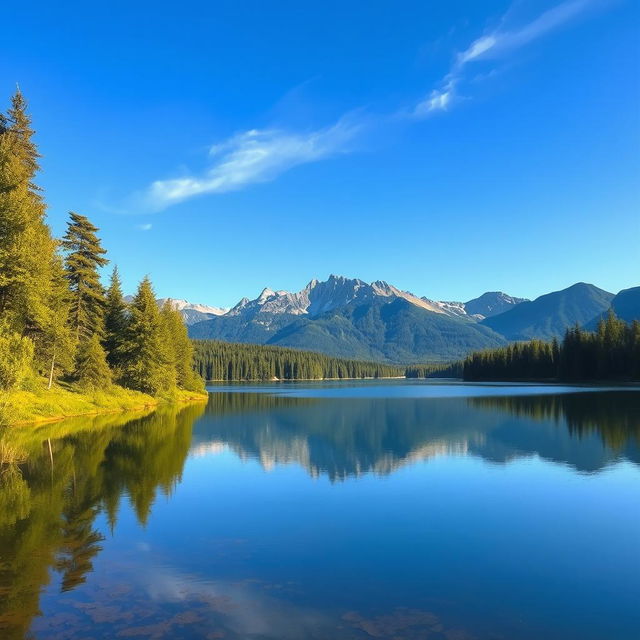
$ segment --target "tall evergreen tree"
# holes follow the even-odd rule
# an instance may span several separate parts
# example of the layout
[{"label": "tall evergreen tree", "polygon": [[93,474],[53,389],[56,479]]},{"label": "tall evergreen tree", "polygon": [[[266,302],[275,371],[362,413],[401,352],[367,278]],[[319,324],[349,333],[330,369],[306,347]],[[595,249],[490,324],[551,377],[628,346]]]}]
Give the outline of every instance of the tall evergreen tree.
[{"label": "tall evergreen tree", "polygon": [[39,154],[33,139],[34,134],[24,98],[19,90],[13,96],[8,115],[0,120],[0,313],[14,331],[34,339],[37,352],[40,347],[38,341],[46,321],[49,309],[47,303],[55,245],[45,221],[45,206],[34,180],[39,167],[38,162]]},{"label": "tall evergreen tree", "polygon": [[121,283],[117,266],[113,270],[106,294],[104,321],[104,340],[103,345],[107,354],[107,362],[116,372],[123,363],[125,358],[126,335],[128,322],[127,306],[123,296]]},{"label": "tall evergreen tree", "polygon": [[162,360],[166,368],[165,375],[170,386],[175,387],[177,384],[177,367],[178,353],[176,339],[177,335],[175,329],[174,318],[175,310],[170,300],[166,300],[160,310],[160,324],[162,355]]},{"label": "tall evergreen tree", "polygon": [[202,391],[204,387],[203,380],[194,370],[194,352],[193,345],[188,336],[188,332],[181,315],[170,301],[166,301],[161,311],[161,315],[165,330],[165,339],[167,343],[167,351],[174,369],[177,387],[193,391]]},{"label": "tall evergreen tree", "polygon": [[42,343],[42,367],[48,375],[48,386],[50,389],[58,373],[73,370],[75,346],[69,323],[70,295],[61,257],[55,253],[53,259],[48,305],[49,311],[44,329]]},{"label": "tall evergreen tree", "polygon": [[163,343],[163,335],[160,314],[149,277],[145,277],[140,284],[136,294],[129,308],[130,318],[127,333],[126,356],[123,368],[121,380],[125,386],[148,393],[154,394],[166,390],[172,384],[166,380],[167,364],[166,343]]},{"label": "tall evergreen tree", "polygon": [[84,216],[70,211],[70,221],[61,245],[66,251],[65,267],[71,293],[70,323],[75,336],[78,341],[86,340],[96,333],[102,334],[105,300],[105,293],[101,283],[98,269],[109,262],[104,256],[106,252],[102,247],[97,234],[98,229]]},{"label": "tall evergreen tree", "polygon": [[97,333],[94,333],[91,337],[81,343],[79,348],[75,373],[80,386],[88,390],[93,390],[102,389],[109,386],[112,381],[112,373],[107,363],[105,353]]}]

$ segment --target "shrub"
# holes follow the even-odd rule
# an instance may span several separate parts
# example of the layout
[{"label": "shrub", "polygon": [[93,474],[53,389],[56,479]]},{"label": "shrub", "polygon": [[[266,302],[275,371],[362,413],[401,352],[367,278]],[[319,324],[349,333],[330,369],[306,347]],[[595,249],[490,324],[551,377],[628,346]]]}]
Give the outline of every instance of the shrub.
[{"label": "shrub", "polygon": [[0,390],[11,390],[19,387],[22,382],[30,373],[30,366],[33,359],[34,346],[31,340],[13,332],[5,332],[0,327]]}]

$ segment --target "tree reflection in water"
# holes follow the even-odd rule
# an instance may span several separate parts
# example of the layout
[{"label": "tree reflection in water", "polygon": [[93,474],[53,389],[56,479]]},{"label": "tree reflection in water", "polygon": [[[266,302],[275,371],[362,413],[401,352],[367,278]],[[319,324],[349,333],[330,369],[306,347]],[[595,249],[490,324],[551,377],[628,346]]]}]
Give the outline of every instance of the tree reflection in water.
[{"label": "tree reflection in water", "polygon": [[640,464],[640,393],[623,391],[550,395],[458,398],[363,398],[335,399],[284,397],[260,393],[227,392],[213,393],[206,408],[199,404],[181,409],[163,408],[147,415],[113,415],[76,419],[37,428],[14,429],[0,434],[0,637],[15,640],[27,637],[34,617],[38,616],[40,591],[57,575],[60,592],[72,590],[86,581],[104,541],[95,519],[103,513],[112,531],[116,528],[121,497],[128,496],[139,523],[147,523],[157,495],[170,496],[180,479],[187,455],[224,446],[243,458],[258,459],[266,468],[285,463],[298,463],[312,476],[324,475],[336,482],[366,473],[389,474],[401,466],[443,455],[473,455],[500,465],[520,456],[537,456],[567,465],[581,472],[597,472],[620,458]]},{"label": "tree reflection in water", "polygon": [[94,527],[95,517],[105,511],[112,527],[116,523],[119,501],[124,494],[128,495],[141,524],[148,519],[154,499],[159,491],[168,496],[179,480],[190,445],[192,424],[205,409],[201,404],[181,409],[163,408],[149,415],[133,418],[124,414],[68,420],[53,426],[5,431],[0,438],[0,635],[7,640],[20,639],[26,636],[32,620],[39,612],[39,594],[51,579],[50,568],[60,574],[60,591],[69,591],[84,582],[93,568],[92,560],[101,549],[103,537]]}]

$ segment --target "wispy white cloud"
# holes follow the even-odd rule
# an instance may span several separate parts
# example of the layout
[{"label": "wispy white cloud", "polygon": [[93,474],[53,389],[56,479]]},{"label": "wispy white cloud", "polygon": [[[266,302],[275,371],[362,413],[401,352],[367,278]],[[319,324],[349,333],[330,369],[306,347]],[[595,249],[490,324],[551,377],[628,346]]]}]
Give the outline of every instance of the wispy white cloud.
[{"label": "wispy white cloud", "polygon": [[425,117],[435,112],[442,111],[446,111],[450,106],[454,98],[456,82],[453,78],[445,80],[441,88],[432,90],[427,97],[418,103],[411,114],[413,116],[419,118]]},{"label": "wispy white cloud", "polygon": [[152,229],[152,224],[150,223],[143,223],[145,224],[140,224],[136,225],[136,228],[139,230],[144,231],[148,231]]},{"label": "wispy white cloud", "polygon": [[[157,180],[132,198],[126,207],[129,211],[154,212],[203,194],[223,193],[241,189],[252,184],[272,180],[293,167],[318,161],[339,154],[353,151],[356,139],[376,120],[378,124],[401,120],[407,121],[427,118],[437,113],[446,112],[461,99],[460,86],[466,79],[468,66],[482,60],[497,59],[531,43],[564,25],[595,5],[608,3],[612,0],[565,0],[519,26],[508,26],[512,12],[507,12],[496,28],[488,31],[475,40],[465,49],[456,54],[449,70],[436,87],[417,103],[399,111],[393,116],[364,119],[361,112],[348,114],[330,126],[308,132],[295,132],[280,128],[252,129],[236,134],[209,149],[210,167],[200,174]],[[141,230],[150,230],[151,224],[137,226]]]},{"label": "wispy white cloud", "polygon": [[154,181],[140,197],[141,204],[150,210],[157,211],[195,196],[203,194],[222,193],[240,189],[250,184],[272,180],[282,173],[296,166],[317,161],[339,153],[347,152],[353,142],[364,126],[364,121],[352,115],[347,115],[331,126],[306,133],[295,133],[277,129],[249,130],[235,135],[223,142],[212,146],[209,154],[213,161],[212,166],[200,175]]},{"label": "wispy white cloud", "polygon": [[595,5],[606,0],[567,0],[549,9],[523,25],[509,29],[504,27],[504,19],[499,27],[482,35],[471,43],[467,48],[456,55],[450,69],[441,82],[439,88],[433,90],[415,106],[412,115],[417,118],[423,118],[440,111],[446,111],[456,100],[458,86],[463,79],[466,68],[469,63],[503,56],[542,37],[573,19]]}]

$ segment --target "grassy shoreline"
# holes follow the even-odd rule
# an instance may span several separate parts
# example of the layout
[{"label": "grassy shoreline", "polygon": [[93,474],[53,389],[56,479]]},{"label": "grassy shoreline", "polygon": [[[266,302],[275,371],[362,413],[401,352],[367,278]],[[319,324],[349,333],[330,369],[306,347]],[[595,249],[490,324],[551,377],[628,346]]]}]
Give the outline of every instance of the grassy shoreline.
[{"label": "grassy shoreline", "polygon": [[112,385],[107,389],[94,392],[84,392],[71,384],[59,383],[48,389],[43,381],[41,386],[37,385],[33,390],[23,390],[0,393],[0,423],[10,426],[20,426],[57,421],[72,417],[145,410],[164,404],[185,404],[193,402],[205,402],[208,396],[206,392],[197,392],[178,389],[164,395],[154,396]]}]

